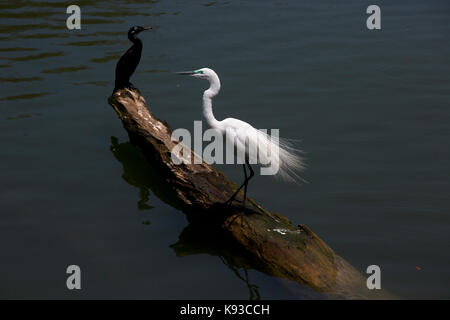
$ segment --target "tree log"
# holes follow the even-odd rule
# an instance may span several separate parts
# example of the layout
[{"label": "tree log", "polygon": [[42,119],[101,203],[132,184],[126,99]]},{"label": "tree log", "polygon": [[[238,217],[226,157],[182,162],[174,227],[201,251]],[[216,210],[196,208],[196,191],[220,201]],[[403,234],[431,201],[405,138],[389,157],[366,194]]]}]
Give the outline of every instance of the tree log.
[{"label": "tree log", "polygon": [[[241,220],[242,205],[237,204],[230,206],[224,204],[237,188],[236,184],[227,179],[224,174],[206,163],[196,164],[174,164],[171,158],[171,151],[176,144],[181,142],[171,140],[171,129],[167,122],[158,119],[148,110],[145,100],[138,90],[122,89],[113,94],[108,101],[117,113],[130,137],[130,141],[141,149],[147,161],[155,170],[174,195],[172,205],[186,214],[190,223],[205,225],[209,230],[216,229],[218,236],[223,236],[232,245],[240,248],[252,262],[253,267],[270,275],[291,280],[309,287],[318,292],[325,293],[335,298],[385,298],[389,296],[384,292],[382,296],[375,290],[369,291],[366,286],[366,280],[358,271],[336,254],[314,233],[304,225],[295,226],[284,216],[266,211],[252,199],[247,198],[247,207]],[[191,160],[198,156],[191,150]],[[242,198],[242,193],[238,196]]]}]

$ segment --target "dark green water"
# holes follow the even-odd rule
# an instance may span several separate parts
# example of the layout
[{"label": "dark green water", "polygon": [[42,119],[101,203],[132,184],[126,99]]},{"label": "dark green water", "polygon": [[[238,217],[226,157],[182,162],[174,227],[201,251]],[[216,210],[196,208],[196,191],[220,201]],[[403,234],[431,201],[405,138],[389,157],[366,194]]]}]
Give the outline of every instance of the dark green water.
[{"label": "dark green water", "polygon": [[[65,25],[67,3],[55,1],[0,1],[0,298],[263,298],[267,299],[322,298],[306,288],[293,287],[257,271],[239,269],[233,261],[241,258],[214,241],[214,236],[190,229],[184,215],[158,199],[166,194],[155,175],[130,144],[119,120],[105,101],[112,91],[115,61],[130,46],[125,33],[131,25],[151,25],[157,28],[140,36],[144,43],[143,59],[133,79],[158,117],[168,120],[173,128],[193,128],[193,120],[201,120],[200,99],[206,82],[174,76],[171,72],[211,66],[220,75],[223,87],[214,105],[217,119],[233,116],[247,121],[259,128],[279,128],[281,136],[302,139],[309,166],[303,177],[311,183],[297,187],[258,175],[248,192],[268,209],[282,213],[295,222],[307,225],[362,273],[372,263],[382,267],[382,287],[403,298],[450,298],[450,183],[449,178],[450,102],[450,5],[445,1],[378,1],[382,14],[382,31],[368,31],[365,26],[367,1],[343,1],[182,1],[77,1],[82,11],[82,30],[69,32]],[[82,269],[82,291],[73,292],[66,290],[66,266],[77,263]],[[239,166],[220,166],[235,181],[242,179]]]}]

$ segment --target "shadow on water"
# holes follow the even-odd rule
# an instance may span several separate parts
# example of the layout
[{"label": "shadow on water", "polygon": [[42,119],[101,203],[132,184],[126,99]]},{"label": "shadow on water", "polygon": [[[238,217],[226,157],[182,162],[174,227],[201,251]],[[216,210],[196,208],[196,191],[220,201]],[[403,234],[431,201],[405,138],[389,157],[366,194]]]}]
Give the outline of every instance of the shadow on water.
[{"label": "shadow on water", "polygon": [[[198,225],[190,224],[180,233],[178,242],[170,246],[174,251],[177,257],[181,257],[199,254],[208,254],[214,256],[218,256],[224,265],[225,265],[235,274],[237,278],[244,282],[249,291],[249,299],[253,300],[260,299],[258,287],[250,282],[248,270],[253,269],[251,261],[237,248],[230,247],[226,238],[218,236],[217,231]],[[116,137],[111,137],[111,144],[110,149],[114,156],[123,165],[123,173],[122,177],[125,181],[139,190],[139,199],[137,203],[138,210],[146,210],[154,208],[149,203],[152,194],[156,196],[161,200],[171,206],[177,208],[178,206],[175,198],[171,196],[171,191],[164,182],[148,164],[140,150],[129,142],[120,143]]]}]

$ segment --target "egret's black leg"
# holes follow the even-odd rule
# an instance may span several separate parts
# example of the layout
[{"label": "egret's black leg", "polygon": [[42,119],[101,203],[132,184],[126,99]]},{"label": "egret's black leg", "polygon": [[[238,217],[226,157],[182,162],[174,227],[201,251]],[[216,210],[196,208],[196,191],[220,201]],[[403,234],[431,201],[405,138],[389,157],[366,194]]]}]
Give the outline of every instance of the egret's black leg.
[{"label": "egret's black leg", "polygon": [[245,208],[246,197],[247,191],[248,183],[253,176],[254,176],[254,172],[251,166],[247,160],[246,163],[249,168],[250,172],[250,177],[249,175],[248,179],[246,174],[246,182],[244,187],[244,191],[243,206]]},{"label": "egret's black leg", "polygon": [[237,195],[244,185],[246,185],[247,180],[247,176],[246,167],[244,163],[243,166],[245,179],[243,183],[230,198],[229,200],[224,203],[227,204],[231,204]]},{"label": "egret's black leg", "polygon": [[242,209],[239,213],[241,220],[241,228],[243,224],[244,214],[245,206],[246,192],[248,183],[248,179],[247,175],[246,166],[247,165],[243,164],[244,172],[245,179],[243,184],[244,186],[244,192],[243,205]]},{"label": "egret's black leg", "polygon": [[244,164],[245,179],[246,177],[244,184],[244,194],[242,207],[242,211],[240,212],[241,220],[241,227],[243,224],[244,212],[246,208],[245,206],[247,191],[248,183],[253,176],[254,176],[254,172],[248,161],[246,161],[246,164],[249,168],[250,172],[250,176],[247,177],[247,174],[245,169],[245,165]]}]

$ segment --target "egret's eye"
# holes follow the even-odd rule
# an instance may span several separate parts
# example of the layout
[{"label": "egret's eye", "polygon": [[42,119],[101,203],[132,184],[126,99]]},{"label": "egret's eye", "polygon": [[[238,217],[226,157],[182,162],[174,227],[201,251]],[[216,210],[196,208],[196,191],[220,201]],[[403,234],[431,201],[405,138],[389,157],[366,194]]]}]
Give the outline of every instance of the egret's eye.
[{"label": "egret's eye", "polygon": [[199,70],[196,70],[195,73],[198,74],[203,74],[203,71]]}]

